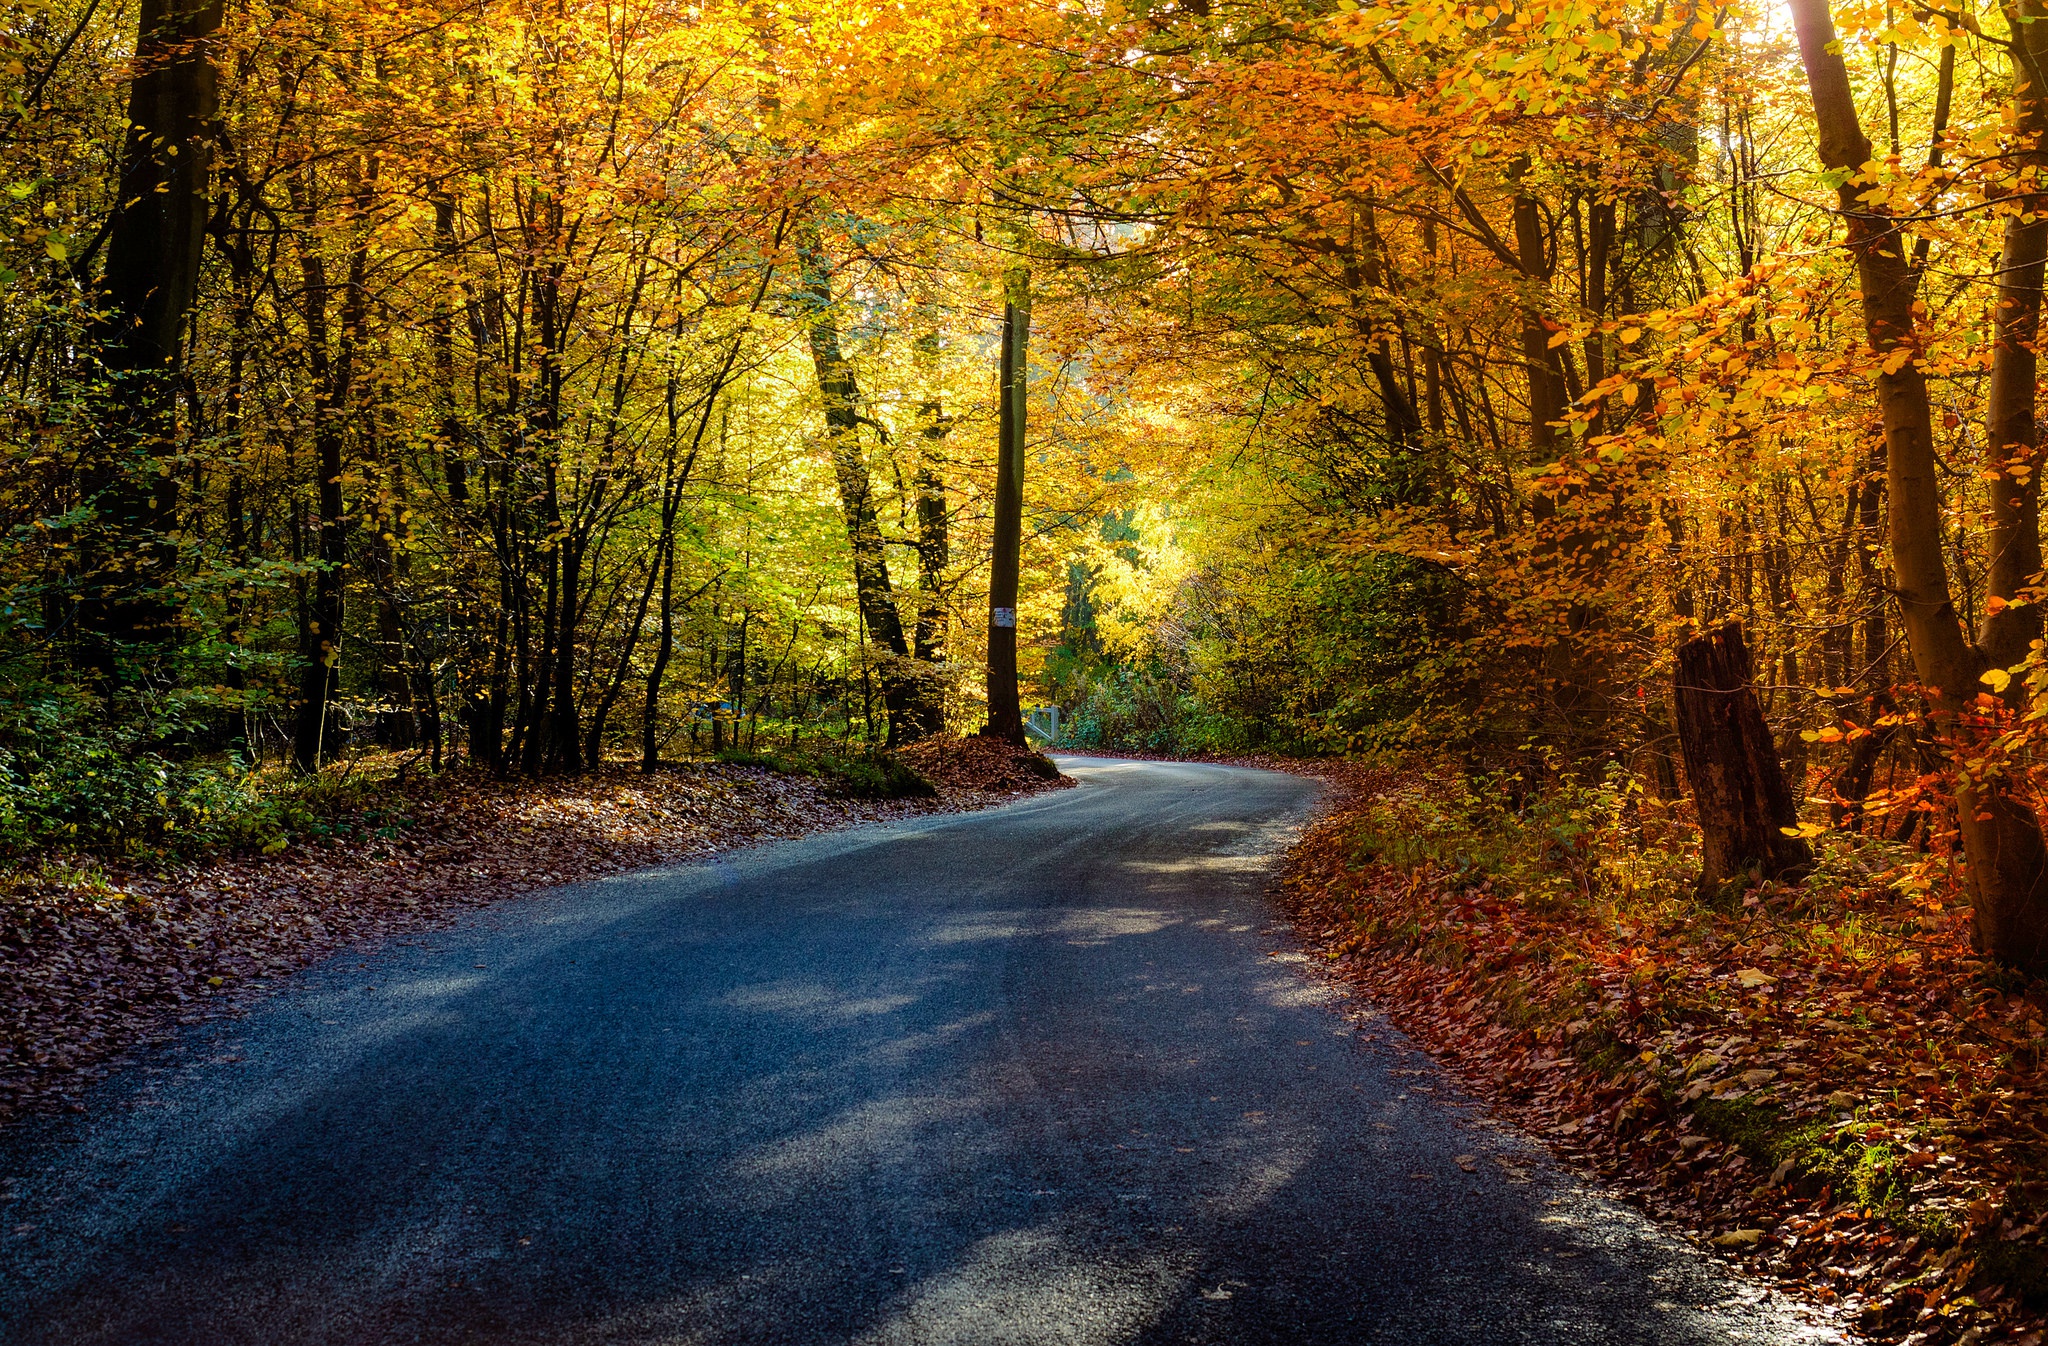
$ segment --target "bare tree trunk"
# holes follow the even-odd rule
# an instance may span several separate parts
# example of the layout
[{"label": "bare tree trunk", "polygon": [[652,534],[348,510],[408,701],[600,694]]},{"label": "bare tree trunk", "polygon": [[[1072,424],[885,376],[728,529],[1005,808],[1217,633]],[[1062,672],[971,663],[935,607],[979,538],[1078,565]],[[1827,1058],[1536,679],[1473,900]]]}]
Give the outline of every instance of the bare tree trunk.
[{"label": "bare tree trunk", "polygon": [[665,529],[660,551],[661,591],[658,613],[658,633],[653,658],[646,676],[642,728],[642,773],[651,774],[659,767],[660,739],[658,721],[659,695],[674,648],[673,601],[674,551],[673,536]]},{"label": "bare tree trunk", "polygon": [[809,339],[817,381],[823,398],[828,441],[852,556],[857,599],[864,625],[882,649],[880,678],[888,721],[887,742],[895,744],[909,718],[913,692],[903,667],[910,654],[889,577],[884,543],[874,501],[871,477],[859,441],[859,426],[868,419],[861,413],[859,387],[841,348],[832,303],[831,272],[815,234],[804,245],[805,286],[811,307]]},{"label": "bare tree trunk", "polygon": [[1675,703],[1679,740],[1702,834],[1702,892],[1715,892],[1731,879],[1753,870],[1766,879],[1795,873],[1811,865],[1812,855],[1805,842],[1782,831],[1797,823],[1795,805],[1752,685],[1753,668],[1739,623],[1731,623],[1680,646],[1676,657]]},{"label": "bare tree trunk", "polygon": [[87,660],[108,677],[117,677],[119,647],[140,640],[162,642],[174,635],[173,602],[164,591],[178,555],[172,540],[177,476],[155,469],[176,431],[175,404],[181,376],[181,342],[196,297],[207,217],[207,187],[217,106],[217,79],[207,48],[223,17],[222,0],[141,0],[121,169],[101,290],[104,311],[93,337],[109,380],[103,443],[83,474],[82,492],[103,523],[86,550],[80,626],[93,636]]},{"label": "bare tree trunk", "polygon": [[1029,272],[1017,267],[1005,276],[1005,305],[1002,344],[998,458],[993,522],[994,542],[991,567],[987,689],[988,721],[983,733],[1023,746],[1026,742],[1022,721],[1017,664],[1017,605],[1021,552],[1022,484],[1025,450],[1030,310]]},{"label": "bare tree trunk", "polygon": [[[469,495],[466,431],[457,408],[454,355],[454,309],[449,294],[450,278],[438,275],[428,330],[435,368],[434,393],[439,422],[444,477],[450,506],[459,517],[467,511]],[[456,200],[444,190],[433,195],[436,252],[445,264],[453,265],[458,252],[455,231]]]},{"label": "bare tree trunk", "polygon": [[[368,237],[361,232],[351,252],[337,347],[330,353],[328,314],[330,284],[316,224],[317,203],[310,171],[304,180],[293,180],[297,208],[307,227],[301,245],[301,266],[306,292],[307,358],[315,402],[313,431],[318,525],[316,556],[319,563],[301,642],[301,685],[294,727],[294,758],[299,770],[316,771],[334,747],[328,736],[331,702],[338,683],[348,555],[342,486],[346,417],[352,392],[355,353],[367,312],[366,276]],[[375,169],[364,166],[351,200],[361,230]]]},{"label": "bare tree trunk", "polygon": [[414,695],[414,662],[402,609],[411,560],[405,548],[406,524],[396,511],[396,502],[404,498],[397,461],[386,463],[389,497],[367,522],[376,530],[367,549],[376,606],[377,678],[383,704],[378,713],[379,737],[386,746],[404,750],[418,746],[420,726]]},{"label": "bare tree trunk", "polygon": [[[2048,173],[2048,119],[2048,5],[2039,0],[2007,0],[2012,45],[2014,134],[2022,149],[2012,157],[2013,175],[2028,188],[2019,194],[2020,213],[2007,215],[1993,313],[1995,334],[1985,420],[1990,552],[1986,580],[1987,596],[2009,604],[2042,568],[2038,515],[2039,448],[2036,421],[2037,336],[2041,309],[2044,261],[2048,261],[2048,192],[2041,191],[2041,175]],[[1989,604],[1977,638],[1991,667],[2008,667],[2022,661],[2042,630],[2039,606],[2029,602],[2002,607]],[[2022,680],[2016,678],[2006,691],[2016,710],[2024,700]]]},{"label": "bare tree trunk", "polygon": [[[1513,200],[1513,218],[1517,251],[1527,292],[1522,319],[1523,350],[1528,390],[1532,454],[1539,463],[1551,462],[1557,450],[1554,423],[1562,420],[1566,409],[1564,382],[1555,352],[1549,345],[1552,330],[1536,296],[1547,288],[1550,270],[1541,213],[1537,201],[1519,193]],[[1540,497],[1537,510],[1545,517],[1555,509],[1555,503]]]},{"label": "bare tree trunk", "polygon": [[[1919,275],[1906,258],[1896,220],[1862,199],[1858,175],[1873,158],[1826,0],[1790,0],[1815,112],[1822,165],[1844,175],[1838,192],[1850,250],[1856,258],[1867,340],[1884,364],[1878,378],[1878,400],[1886,441],[1891,557],[1902,616],[1919,679],[1933,701],[1938,723],[1953,742],[1967,732],[1961,714],[1988,664],[1967,634],[1951,600],[1942,538],[1942,500],[1933,443],[1931,407],[1913,317]],[[2036,970],[2048,964],[2048,853],[2037,817],[2002,778],[1975,779],[1959,771],[1956,790],[1959,826],[1976,894],[1974,934],[1979,950],[2015,965]]]},{"label": "bare tree trunk", "polygon": [[[919,607],[911,648],[917,680],[909,736],[919,737],[942,732],[945,726],[945,684],[937,669],[946,660],[948,632],[945,573],[950,561],[949,517],[942,448],[952,425],[936,396],[920,408],[920,457],[914,477],[919,581]],[[936,335],[920,339],[920,352],[927,356],[936,353]]]}]

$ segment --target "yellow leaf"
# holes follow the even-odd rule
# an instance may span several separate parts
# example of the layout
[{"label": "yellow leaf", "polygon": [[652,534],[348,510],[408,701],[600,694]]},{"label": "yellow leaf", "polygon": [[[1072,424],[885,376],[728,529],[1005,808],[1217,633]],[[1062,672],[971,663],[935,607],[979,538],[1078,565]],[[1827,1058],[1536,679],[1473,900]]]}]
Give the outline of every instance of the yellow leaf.
[{"label": "yellow leaf", "polygon": [[2010,684],[2012,680],[2011,674],[2004,669],[1993,668],[1980,675],[1980,681],[1989,686],[1995,693],[2003,693]]},{"label": "yellow leaf", "polygon": [[1640,393],[1638,385],[1631,383],[1621,389],[1621,396],[1625,405],[1634,406],[1639,401]]},{"label": "yellow leaf", "polygon": [[1883,374],[1892,375],[1897,373],[1913,360],[1915,354],[1910,346],[1900,346],[1892,351],[1885,359],[1881,367]]}]

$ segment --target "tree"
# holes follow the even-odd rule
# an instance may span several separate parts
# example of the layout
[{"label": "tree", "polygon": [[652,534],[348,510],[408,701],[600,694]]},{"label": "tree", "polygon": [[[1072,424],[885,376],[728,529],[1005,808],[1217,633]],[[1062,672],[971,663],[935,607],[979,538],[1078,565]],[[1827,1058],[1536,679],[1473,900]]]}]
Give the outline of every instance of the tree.
[{"label": "tree", "polygon": [[993,524],[994,541],[989,590],[987,724],[983,733],[1023,746],[1025,742],[1018,686],[1017,649],[1017,609],[1022,526],[1022,501],[1025,458],[1031,301],[1029,271],[1015,266],[1005,273],[999,392],[1000,406],[997,471]]},{"label": "tree", "polygon": [[[1855,260],[1867,342],[1882,366],[1877,379],[1878,408],[1886,444],[1891,559],[1912,657],[1946,735],[1965,752],[1972,746],[1974,701],[1989,663],[1963,626],[1951,596],[1942,532],[1943,500],[1933,447],[1933,421],[1915,305],[1921,274],[1906,252],[1903,232],[1890,212],[1865,200],[1872,150],[1863,130],[1827,0],[1792,0],[1792,10],[1812,98],[1822,164],[1836,177],[1847,246]],[[1989,774],[1972,777],[1966,762],[1956,786],[1956,805],[1975,898],[1977,940],[1987,953],[2023,967],[2048,967],[2048,853],[2037,816],[2004,779]],[[2016,241],[2009,226],[2007,248],[2018,250],[2021,269],[2004,283],[2039,290],[2038,244],[2024,228]],[[2026,508],[2002,504],[2006,533],[2023,531]],[[2025,543],[2009,536],[2001,547],[2001,564],[2013,584],[2011,550]],[[2012,343],[2016,313],[2001,321],[2001,344]],[[2023,97],[2036,98],[2032,84],[2022,84]],[[2010,386],[2010,364],[1999,383]]]},{"label": "tree", "polygon": [[179,477],[164,462],[178,453],[177,397],[180,390],[185,329],[196,299],[207,218],[211,139],[217,112],[217,83],[208,44],[223,18],[221,0],[143,0],[138,9],[134,64],[113,207],[105,229],[107,256],[100,287],[103,306],[92,336],[106,379],[104,427],[80,487],[99,515],[81,586],[81,625],[96,637],[90,658],[106,676],[116,676],[122,647],[138,640],[164,641],[172,636],[175,601],[168,592],[178,552],[173,539]]}]

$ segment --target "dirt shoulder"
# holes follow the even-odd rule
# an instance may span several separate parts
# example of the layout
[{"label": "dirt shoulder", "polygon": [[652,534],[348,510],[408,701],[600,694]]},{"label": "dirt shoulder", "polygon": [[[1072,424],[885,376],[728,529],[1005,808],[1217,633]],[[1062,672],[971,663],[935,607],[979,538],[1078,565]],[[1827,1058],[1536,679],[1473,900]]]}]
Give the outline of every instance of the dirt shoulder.
[{"label": "dirt shoulder", "polygon": [[292,973],[351,945],[440,925],[466,910],[553,886],[639,868],[672,864],[854,824],[981,808],[1073,784],[1064,777],[1046,778],[971,740],[950,740],[920,749],[939,793],[931,798],[853,799],[829,779],[725,763],[680,764],[650,774],[610,767],[570,781],[504,781],[465,771],[379,786],[360,805],[325,823],[326,836],[294,841],[273,854],[224,856],[184,864],[144,865],[53,855],[0,875],[0,1124],[28,1110],[85,1110],[84,1089],[136,1050],[206,1016],[244,1006]]}]

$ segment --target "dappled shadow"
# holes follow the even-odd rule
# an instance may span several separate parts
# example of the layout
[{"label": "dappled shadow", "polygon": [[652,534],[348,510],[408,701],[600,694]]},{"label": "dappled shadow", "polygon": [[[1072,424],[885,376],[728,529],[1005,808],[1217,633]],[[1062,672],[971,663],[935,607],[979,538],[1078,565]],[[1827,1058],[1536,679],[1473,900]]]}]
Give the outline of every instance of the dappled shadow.
[{"label": "dappled shadow", "polygon": [[48,1343],[709,1342],[1001,1343],[1471,1341],[1478,1321],[1488,1341],[1729,1341],[1728,1324],[1695,1309],[1726,1287],[1689,1259],[1554,1188],[1510,1142],[1475,1127],[1399,1048],[1363,1047],[1271,926],[1256,869],[1194,863],[1262,837],[1303,792],[1258,793],[1237,772],[1116,768],[1117,786],[878,841],[780,847],[778,862],[606,884],[506,926],[329,973],[204,1049],[235,1046],[236,1065],[195,1052],[150,1092],[159,1106],[109,1117],[8,1163],[47,1167],[49,1184],[24,1202],[39,1228],[0,1247],[0,1336]]}]

